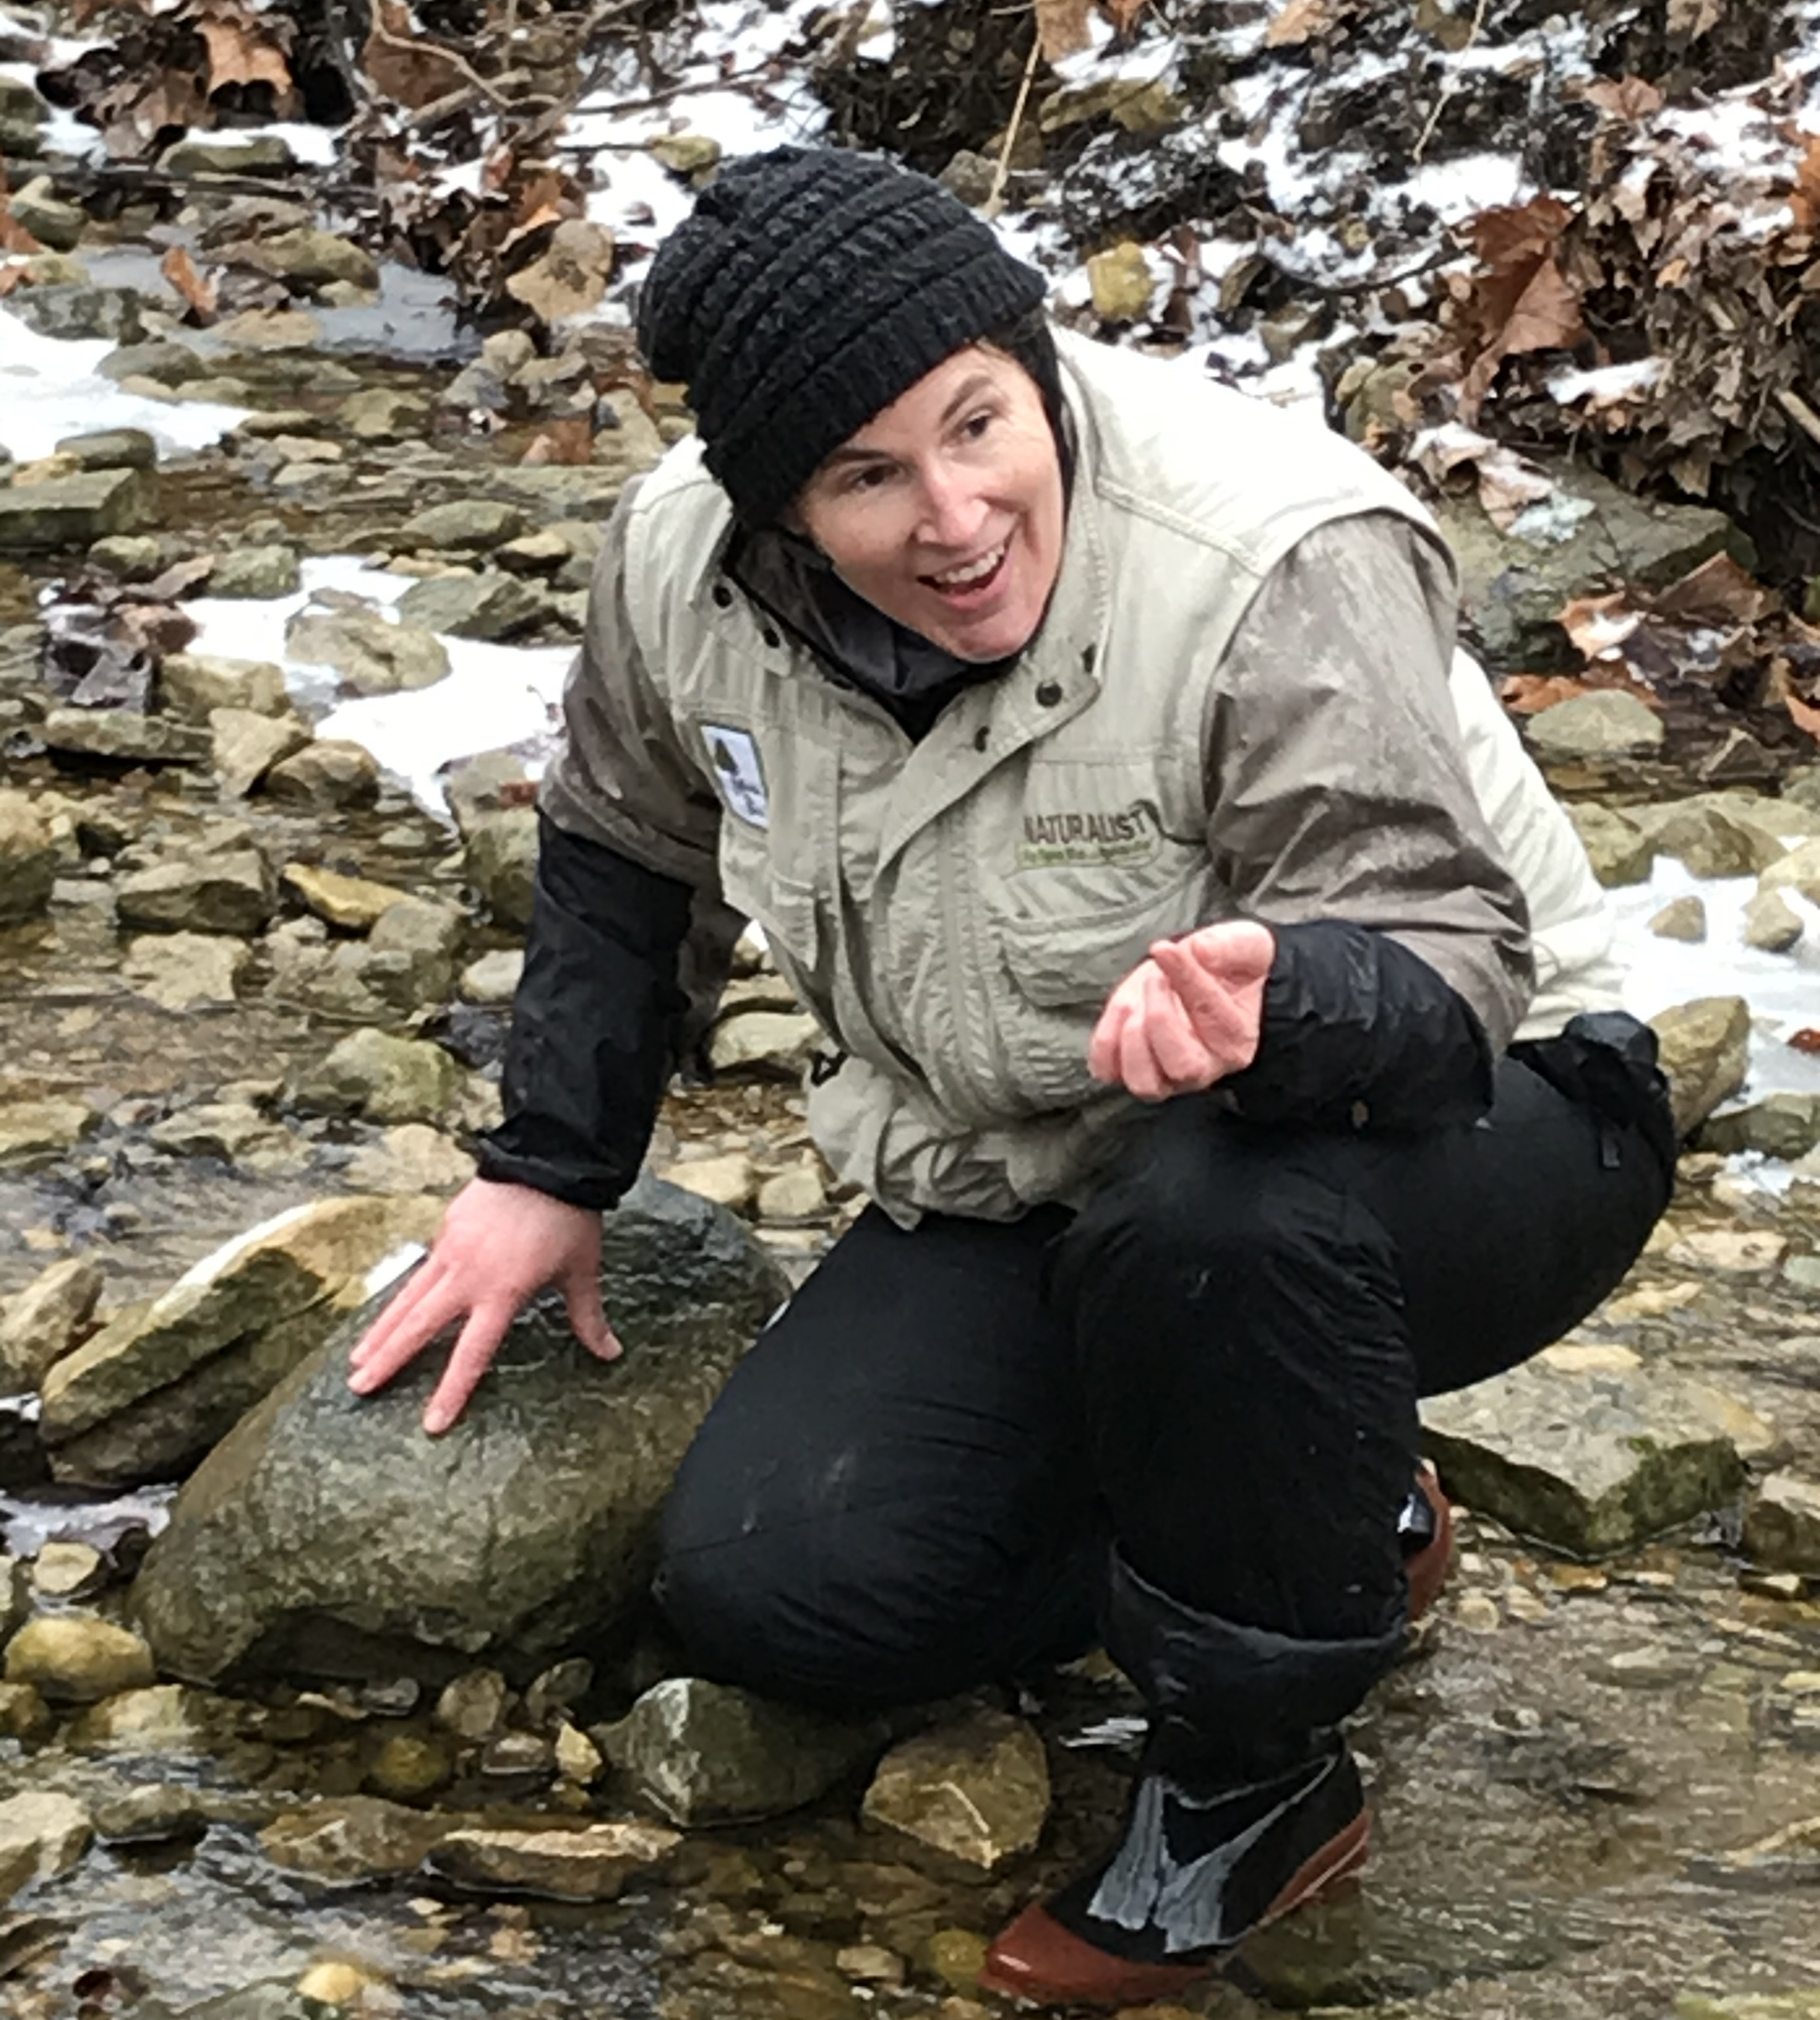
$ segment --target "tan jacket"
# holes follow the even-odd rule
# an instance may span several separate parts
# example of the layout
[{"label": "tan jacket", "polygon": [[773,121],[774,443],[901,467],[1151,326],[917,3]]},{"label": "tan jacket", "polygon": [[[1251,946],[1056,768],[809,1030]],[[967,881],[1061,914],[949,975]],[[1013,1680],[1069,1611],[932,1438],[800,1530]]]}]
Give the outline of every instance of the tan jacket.
[{"label": "tan jacket", "polygon": [[1088,1076],[1087,1040],[1105,996],[1155,937],[1239,913],[1274,923],[1342,918],[1389,932],[1434,966],[1472,1005],[1495,1045],[1554,1032],[1576,1011],[1617,1005],[1609,914],[1579,845],[1474,664],[1454,649],[1457,590],[1451,559],[1423,509],[1367,456],[1338,438],[1173,367],[1067,336],[1059,340],[1079,452],[1061,576],[1042,631],[1008,674],[964,692],[914,747],[880,706],[843,684],[722,576],[731,515],[692,441],[678,445],[622,507],[597,574],[588,639],[567,695],[568,740],[544,789],[551,819],[725,898],[763,926],[781,969],[848,1059],[811,1099],[810,1124],[832,1165],[907,1224],[924,1209],[1006,1218],[1039,1201],[1074,1196],[1134,1105]]}]

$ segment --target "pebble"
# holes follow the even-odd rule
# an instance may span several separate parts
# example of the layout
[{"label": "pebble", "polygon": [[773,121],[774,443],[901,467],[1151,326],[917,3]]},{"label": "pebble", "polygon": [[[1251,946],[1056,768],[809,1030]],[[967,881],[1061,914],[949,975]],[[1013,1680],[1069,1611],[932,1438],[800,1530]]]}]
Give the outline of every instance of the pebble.
[{"label": "pebble", "polygon": [[1050,1789],[1046,1754],[1040,1738],[1028,1724],[999,1712],[981,1712],[966,1720],[919,1735],[891,1749],[880,1762],[863,1803],[864,1819],[904,1840],[986,1873],[997,1873],[1007,1862],[1035,1848],[1049,1811]]},{"label": "pebble", "polygon": [[1456,1623],[1467,1631],[1479,1634],[1496,1633],[1502,1624],[1502,1615],[1497,1601],[1484,1593],[1469,1593],[1461,1597],[1453,1611]]},{"label": "pebble", "polygon": [[437,1723],[463,1738],[475,1741],[487,1739],[503,1725],[510,1693],[504,1677],[495,1670],[482,1668],[466,1673],[448,1684],[439,1695],[434,1713]]},{"label": "pebble", "polygon": [[34,1684],[47,1699],[90,1704],[155,1680],[155,1668],[150,1648],[137,1634],[90,1615],[43,1615],[25,1623],[6,1648],[6,1680]]},{"label": "pebble", "polygon": [[666,1182],[730,1210],[741,1212],[752,1205],[758,1191],[758,1177],[752,1158],[742,1152],[713,1157],[686,1160],[664,1167],[657,1175]]},{"label": "pebble", "polygon": [[299,1996],[334,2006],[348,2005],[360,1997],[369,1986],[384,1982],[355,1966],[343,1961],[325,1961],[312,1966],[299,1978],[295,1989]]},{"label": "pebble", "polygon": [[107,1561],[100,1551],[82,1542],[52,1541],[42,1546],[33,1565],[32,1582],[35,1591],[43,1597],[67,1599],[87,1597],[106,1582],[108,1574]]}]

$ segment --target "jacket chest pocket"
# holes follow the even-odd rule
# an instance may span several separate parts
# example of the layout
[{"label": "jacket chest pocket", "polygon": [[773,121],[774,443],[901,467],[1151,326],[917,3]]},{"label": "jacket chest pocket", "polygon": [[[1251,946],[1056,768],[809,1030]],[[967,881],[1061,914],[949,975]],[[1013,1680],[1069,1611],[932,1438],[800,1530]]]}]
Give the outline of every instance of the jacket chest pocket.
[{"label": "jacket chest pocket", "polygon": [[781,974],[799,997],[814,1008],[813,991],[820,949],[816,887],[811,863],[778,861],[771,834],[723,813],[719,837],[719,864],[723,894],[729,904],[760,928]]}]

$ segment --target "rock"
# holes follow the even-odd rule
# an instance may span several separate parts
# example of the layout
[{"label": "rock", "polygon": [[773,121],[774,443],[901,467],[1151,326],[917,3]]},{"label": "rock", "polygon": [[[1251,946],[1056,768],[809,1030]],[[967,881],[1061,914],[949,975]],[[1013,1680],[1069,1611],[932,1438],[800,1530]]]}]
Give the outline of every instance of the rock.
[{"label": "rock", "polygon": [[244,797],[255,788],[272,765],[295,754],[311,741],[310,728],[295,715],[266,715],[242,709],[221,708],[211,711],[209,719],[213,747],[213,761],[220,790],[229,797]]},{"label": "rock", "polygon": [[1750,569],[1757,558],[1749,541],[1723,512],[1703,507],[1663,504],[1640,500],[1581,463],[1542,465],[1556,486],[1556,496],[1521,515],[1508,532],[1494,525],[1473,492],[1447,495],[1436,510],[1460,567],[1465,610],[1489,669],[1499,674],[1567,667],[1580,663],[1558,621],[1559,613],[1591,583],[1610,578],[1662,589],[1723,550]]},{"label": "rock", "polygon": [[1578,1558],[1606,1556],[1729,1502],[1743,1484],[1745,1463],[1774,1448],[1774,1434],[1760,1418],[1715,1390],[1658,1368],[1647,1368],[1629,1348],[1563,1343],[1505,1375],[1422,1403],[1424,1448],[1436,1462],[1450,1495],[1527,1536]]},{"label": "rock", "polygon": [[38,1614],[16,1632],[7,1646],[5,1673],[9,1683],[31,1684],[47,1701],[91,1705],[119,1693],[155,1683],[156,1674],[151,1649],[138,1634],[97,1617],[75,1612]]},{"label": "rock", "polygon": [[[49,712],[38,732],[48,749],[71,755],[136,764],[199,764],[208,758],[211,746],[206,732],[169,717],[144,714],[126,710],[60,707]],[[0,502],[9,494],[0,489]]]},{"label": "rock", "polygon": [[191,721],[204,724],[217,709],[231,709],[269,716],[288,715],[292,707],[282,667],[273,663],[187,653],[169,655],[161,663],[158,676],[160,695],[166,709]]},{"label": "rock", "polygon": [[273,881],[263,857],[249,848],[157,864],[121,879],[116,893],[122,925],[176,932],[190,930],[243,936],[260,932],[271,916],[276,905]]},{"label": "rock", "polygon": [[131,583],[148,581],[161,572],[164,565],[164,543],[154,536],[118,536],[97,541],[89,549],[86,559],[91,569],[119,581]]},{"label": "rock", "polygon": [[1728,1154],[1749,1150],[1791,1161],[1800,1158],[1820,1144],[1820,1094],[1775,1093],[1742,1110],[1712,1117],[1702,1126],[1698,1140],[1700,1149]]},{"label": "rock", "polygon": [[453,1193],[475,1176],[475,1161],[451,1138],[424,1124],[408,1123],[386,1130],[379,1143],[358,1152],[347,1169],[349,1179],[364,1191],[384,1194]]},{"label": "rock", "polygon": [[435,1741],[411,1732],[393,1733],[381,1744],[366,1771],[365,1784],[373,1793],[386,1799],[399,1801],[417,1801],[435,1793],[452,1778],[455,1764],[447,1748]]},{"label": "rock", "polygon": [[585,1787],[593,1785],[605,1771],[606,1762],[599,1749],[587,1735],[565,1720],[559,1727],[555,1744],[556,1766],[563,1778]]},{"label": "rock", "polygon": [[126,427],[67,437],[56,444],[56,454],[71,458],[79,470],[87,471],[129,468],[150,472],[157,469],[158,452],[155,438],[144,430]]},{"label": "rock", "polygon": [[515,576],[497,570],[473,576],[446,576],[420,581],[405,594],[399,605],[402,619],[430,632],[483,640],[505,639],[537,622],[545,612],[545,601],[533,586]]},{"label": "rock", "polygon": [[198,1104],[158,1124],[149,1132],[153,1146],[173,1156],[208,1157],[263,1171],[299,1170],[308,1160],[305,1147],[293,1132],[270,1122],[252,1105],[241,1101]]},{"label": "rock", "polygon": [[84,1102],[56,1099],[0,1103],[0,1170],[30,1168],[51,1161],[72,1149],[96,1127],[100,1117]]},{"label": "rock", "polygon": [[421,510],[405,521],[395,536],[399,548],[462,551],[486,551],[519,537],[527,531],[527,516],[519,507],[488,500],[457,500]]},{"label": "rock", "polygon": [[488,953],[472,961],[461,972],[459,990],[464,1001],[482,1005],[506,1005],[512,1001],[522,974],[524,956],[520,950],[501,950]]},{"label": "rock", "polygon": [[242,256],[249,263],[270,274],[311,286],[335,281],[349,282],[362,289],[376,289],[380,280],[377,266],[371,254],[348,238],[317,229],[300,227],[263,237],[244,249]]},{"label": "rock", "polygon": [[342,739],[318,739],[302,751],[274,766],[265,780],[266,796],[275,802],[330,809],[359,808],[371,805],[377,797],[380,768],[362,745]]},{"label": "rock", "polygon": [[1675,1123],[1681,1136],[1688,1135],[1742,1087],[1748,1072],[1750,1021],[1749,1006],[1742,997],[1701,998],[1664,1011],[1649,1020],[1658,1038],[1660,1065],[1669,1080]]},{"label": "rock", "polygon": [[747,1072],[799,1081],[808,1070],[823,1037],[819,1026],[807,1013],[759,1011],[743,1012],[720,1019],[711,1033],[708,1051],[711,1064],[717,1073]]},{"label": "rock", "polygon": [[93,1837],[89,1814],[82,1804],[65,1793],[23,1793],[0,1802],[0,1871],[9,1870],[24,1850],[31,1858],[34,1878],[40,1881],[55,1879],[78,1866]]},{"label": "rock", "polygon": [[1585,758],[1659,748],[1665,734],[1661,718],[1647,703],[1627,691],[1596,690],[1557,703],[1525,718],[1523,726],[1529,743],[1542,758],[1556,760]]},{"label": "rock", "polygon": [[70,1256],[49,1266],[0,1309],[0,1394],[14,1394],[37,1389],[46,1371],[82,1336],[104,1289],[104,1277],[100,1263],[89,1256]]},{"label": "rock", "polygon": [[1820,1577],[1820,1484],[1786,1470],[1767,1479],[1746,1508],[1743,1534],[1744,1552],[1757,1564]]},{"label": "rock", "polygon": [[209,577],[208,590],[212,597],[242,599],[271,599],[293,594],[301,587],[300,569],[297,554],[289,547],[275,544],[252,546],[220,555]]},{"label": "rock", "polygon": [[430,1859],[434,1873],[454,1886],[482,1893],[526,1894],[565,1901],[595,1902],[615,1899],[628,1879],[661,1866],[682,1841],[678,1833],[639,1822],[613,1822],[544,1830],[464,1829],[450,1832],[435,1848]]},{"label": "rock", "polygon": [[144,474],[133,470],[112,470],[54,478],[33,485],[0,487],[0,553],[85,547],[107,536],[136,532],[155,521],[155,510]]},{"label": "rock", "polygon": [[688,179],[719,164],[723,151],[721,142],[707,134],[686,132],[657,137],[646,144],[646,151],[672,173]]},{"label": "rock", "polygon": [[1648,929],[1658,937],[1694,943],[1704,942],[1707,936],[1707,918],[1705,902],[1697,896],[1687,895],[1673,900],[1648,921]]},{"label": "rock", "polygon": [[275,136],[249,135],[241,137],[226,136],[191,137],[173,144],[159,158],[158,165],[164,175],[179,180],[289,174],[298,165],[286,141]]},{"label": "rock", "polygon": [[1694,875],[1702,877],[1721,877],[1756,874],[1782,859],[1785,852],[1776,836],[1737,818],[1719,803],[1698,801],[1666,808],[1639,810],[1632,817],[1651,840],[1658,853],[1676,858]]},{"label": "rock", "polygon": [[178,1844],[202,1837],[212,1821],[207,1801],[195,1791],[166,1783],[147,1783],[99,1800],[94,1806],[92,1819],[96,1839],[105,1845],[130,1846]]},{"label": "rock", "polygon": [[59,865],[60,852],[50,828],[27,795],[0,790],[0,925],[27,917],[46,908]]},{"label": "rock", "polygon": [[435,684],[446,675],[450,667],[447,651],[433,635],[413,625],[396,623],[376,612],[363,610],[306,610],[291,619],[286,630],[286,647],[293,659],[333,667],[354,694],[375,696],[416,689]]},{"label": "rock", "polygon": [[389,908],[407,899],[409,894],[396,887],[293,862],[281,874],[282,886],[300,900],[309,910],[332,925],[359,932],[369,932]]},{"label": "rock", "polygon": [[346,1388],[344,1357],[378,1309],[369,1306],[238,1425],[183,1488],[134,1587],[139,1619],[167,1670],[201,1680],[234,1673],[416,1674],[442,1684],[457,1668],[484,1661],[531,1675],[582,1640],[604,1648],[643,1600],[654,1561],[654,1517],[683,1449],[743,1347],[781,1299],[782,1278],[737,1223],[701,1202],[646,1179],[603,1221],[605,1303],[628,1351],[619,1362],[600,1364],[574,1342],[555,1301],[544,1299],[514,1323],[497,1365],[459,1422],[441,1438],[426,1439],[419,1422],[434,1372],[428,1356],[378,1396],[362,1401]]},{"label": "rock", "polygon": [[1156,285],[1150,270],[1144,247],[1133,242],[1126,241],[1088,258],[1087,267],[1094,311],[1105,322],[1133,322],[1148,319]]},{"label": "rock", "polygon": [[1647,881],[1652,871],[1655,846],[1635,823],[1620,813],[1591,802],[1573,802],[1566,808],[1588,855],[1595,874],[1602,886],[1618,888]]},{"label": "rock", "polygon": [[297,1099],[304,1106],[331,1113],[357,1114],[385,1123],[435,1122],[446,1113],[460,1088],[463,1071],[451,1055],[432,1043],[397,1037],[368,1028],[351,1034],[339,1041],[318,1066],[304,1074],[297,1086]]},{"label": "rock", "polygon": [[372,389],[352,394],[341,402],[337,415],[342,427],[358,439],[373,442],[392,442],[419,438],[427,432],[430,423],[431,406],[420,394],[384,389]]},{"label": "rock", "polygon": [[1820,1985],[1803,1989],[1715,1997],[1686,1993],[1676,1998],[1673,2020],[1820,2020]]},{"label": "rock", "polygon": [[10,216],[42,245],[59,252],[72,252],[80,239],[88,219],[82,207],[56,198],[49,177],[39,176],[24,184],[7,202]]},{"label": "rock", "polygon": [[556,226],[544,256],[508,275],[506,291],[548,324],[592,310],[603,300],[617,254],[614,235],[609,228],[586,219],[566,219]]},{"label": "rock", "polygon": [[379,1879],[402,1877],[415,1871],[450,1829],[449,1822],[435,1815],[372,1797],[355,1796],[340,1800],[319,1801],[280,1815],[258,1834],[260,1847],[271,1863],[330,1887],[359,1885]]},{"label": "rock", "polygon": [[529,928],[538,845],[536,811],[528,807],[482,815],[471,820],[466,830],[464,874],[490,916],[499,925],[522,931]]},{"label": "rock", "polygon": [[826,1188],[821,1169],[814,1161],[806,1161],[766,1179],[758,1190],[757,1209],[760,1219],[769,1222],[789,1223],[808,1221],[824,1212],[828,1204]]},{"label": "rock", "polygon": [[402,1242],[430,1237],[438,1217],[432,1203],[353,1197],[293,1208],[224,1246],[149,1303],[129,1307],[52,1368],[43,1385],[40,1432],[59,1478],[100,1486],[171,1477],[205,1451],[249,1408],[318,1346],[335,1324],[340,1305],[361,1295],[369,1270]]},{"label": "rock", "polygon": [[494,1669],[482,1668],[470,1670],[450,1681],[439,1694],[435,1711],[435,1721],[458,1737],[472,1742],[482,1742],[494,1737],[502,1729],[511,1701],[511,1691],[504,1677]]},{"label": "rock", "polygon": [[1795,846],[1762,873],[1759,879],[1759,893],[1794,890],[1812,903],[1820,903],[1820,837]]},{"label": "rock", "polygon": [[232,1004],[237,1000],[238,985],[252,957],[246,942],[227,935],[207,935],[178,932],[135,939],[129,943],[123,965],[123,976],[135,993],[172,1012]]},{"label": "rock", "polygon": [[1050,1780],[1043,1742],[1028,1724],[1002,1713],[982,1710],[964,1721],[915,1737],[891,1749],[879,1765],[862,1806],[866,1821],[952,1860],[990,1874],[1036,1847],[1051,1802]]},{"label": "rock", "polygon": [[377,1988],[384,1996],[385,1981],[348,1963],[330,1960],[313,1965],[298,1979],[296,1989],[298,1998],[319,2006],[354,2007],[369,1988]]},{"label": "rock", "polygon": [[211,369],[210,362],[189,345],[173,340],[141,343],[130,340],[102,359],[96,369],[100,376],[117,384],[129,378],[147,380],[166,387],[173,387],[207,377]]},{"label": "rock", "polygon": [[1743,917],[1742,937],[1745,944],[1759,950],[1778,954],[1789,951],[1800,940],[1805,930],[1805,922],[1779,889],[1758,892],[1747,903]]},{"label": "rock", "polygon": [[78,277],[67,281],[16,289],[8,299],[9,310],[38,335],[62,341],[103,340],[120,344],[134,344],[144,335],[140,297],[130,288],[93,285]]},{"label": "rock", "polygon": [[74,1750],[146,1756],[184,1756],[205,1753],[212,1735],[207,1702],[201,1695],[174,1684],[125,1690],[89,1707],[68,1729],[67,1740]]},{"label": "rock", "polygon": [[[34,1686],[25,1684],[0,1684],[0,1736],[27,1741],[43,1738],[55,1722],[42,1695]],[[3,1884],[0,1884],[0,1898],[3,1898],[6,1890]]]},{"label": "rock", "polygon": [[659,1174],[664,1181],[730,1210],[741,1212],[752,1204],[757,1186],[757,1175],[751,1158],[742,1152],[708,1158],[679,1161],[664,1168]]},{"label": "rock", "polygon": [[101,1551],[80,1542],[53,1540],[43,1544],[32,1564],[32,1587],[37,1596],[53,1600],[72,1600],[92,1597],[109,1582],[109,1566]]},{"label": "rock", "polygon": [[667,1678],[643,1694],[625,1718],[599,1733],[602,1750],[641,1798],[674,1822],[689,1829],[779,1816],[819,1799],[879,1753],[884,1730],[875,1722],[836,1720],[759,1698],[737,1688],[694,1677]]}]

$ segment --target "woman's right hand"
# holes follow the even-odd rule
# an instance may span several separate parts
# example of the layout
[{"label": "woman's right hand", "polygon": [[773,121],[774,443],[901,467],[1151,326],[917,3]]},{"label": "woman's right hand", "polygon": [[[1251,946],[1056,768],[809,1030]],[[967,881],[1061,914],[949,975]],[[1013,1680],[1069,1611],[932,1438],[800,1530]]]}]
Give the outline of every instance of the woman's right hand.
[{"label": "woman's right hand", "polygon": [[439,1435],[457,1420],[522,1306],[548,1284],[561,1288],[570,1324],[584,1346],[604,1361],[618,1357],[622,1348],[606,1322],[599,1295],[600,1215],[526,1186],[476,1178],[451,1202],[429,1258],[351,1352],[349,1388],[362,1396],[381,1390],[441,1332],[457,1320],[465,1321],[422,1419],[426,1433]]}]

